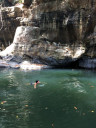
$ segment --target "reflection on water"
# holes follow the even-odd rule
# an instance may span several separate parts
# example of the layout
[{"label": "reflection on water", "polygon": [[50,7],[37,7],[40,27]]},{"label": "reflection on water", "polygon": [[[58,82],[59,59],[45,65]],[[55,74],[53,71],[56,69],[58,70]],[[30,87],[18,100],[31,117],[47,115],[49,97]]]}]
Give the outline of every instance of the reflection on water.
[{"label": "reflection on water", "polygon": [[[90,128],[91,126],[95,127],[96,125],[96,82],[95,75],[96,77],[96,72],[79,70],[46,70],[27,72],[22,71],[18,70],[1,70],[0,73],[0,128]],[[42,82],[37,86],[37,89],[33,89],[35,88],[29,83],[34,82],[34,81],[38,79]]]}]

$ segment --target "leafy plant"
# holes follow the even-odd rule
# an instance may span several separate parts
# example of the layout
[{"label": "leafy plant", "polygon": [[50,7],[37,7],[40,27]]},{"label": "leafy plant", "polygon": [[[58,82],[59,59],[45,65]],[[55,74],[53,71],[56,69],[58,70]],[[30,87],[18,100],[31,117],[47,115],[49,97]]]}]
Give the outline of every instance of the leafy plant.
[{"label": "leafy plant", "polygon": [[19,0],[19,3],[22,3],[22,0]]}]

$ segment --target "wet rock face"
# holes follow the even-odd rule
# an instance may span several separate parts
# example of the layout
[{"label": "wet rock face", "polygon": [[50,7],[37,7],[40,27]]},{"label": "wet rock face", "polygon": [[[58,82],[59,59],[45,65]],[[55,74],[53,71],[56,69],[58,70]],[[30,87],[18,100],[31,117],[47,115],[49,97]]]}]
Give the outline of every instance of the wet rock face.
[{"label": "wet rock face", "polygon": [[7,47],[9,45],[13,42],[14,35],[17,27],[20,25],[20,22],[17,18],[16,20],[17,15],[20,16],[21,14],[22,16],[21,11],[18,7],[9,7],[7,8],[2,8],[0,11],[0,41],[3,42],[4,47]]},{"label": "wet rock face", "polygon": [[[82,1],[76,0],[31,0],[32,4],[31,4],[30,8],[22,9],[24,8],[19,7],[15,8],[12,13],[12,11],[5,11],[7,15],[7,20],[14,20],[15,27],[14,27],[16,31],[15,37],[13,43],[15,47],[15,49],[14,54],[30,56],[31,58],[34,62],[45,63],[49,63],[52,65],[66,65],[79,59],[83,56],[94,58],[96,57],[95,51],[96,37],[96,9],[95,4],[96,6],[96,0],[80,0]],[[28,5],[30,2],[30,0],[22,0],[22,1],[24,5]],[[7,23],[5,21],[4,31]],[[12,22],[9,22],[10,26],[12,25]],[[10,36],[6,37],[6,41]],[[18,28],[16,29],[17,26],[22,26]],[[6,18],[4,18],[4,22],[5,20]],[[2,38],[3,40],[3,36],[1,36]],[[8,28],[7,31],[8,33]]]},{"label": "wet rock face", "polygon": [[[82,41],[84,39],[87,32],[86,31],[90,31],[89,25],[91,21],[91,20],[90,16],[92,12],[91,10],[92,6],[91,5],[91,0],[87,7],[86,5],[88,1],[81,3],[78,0],[77,4],[76,1],[71,1],[73,0],[66,1],[62,0],[60,1],[56,1],[48,2],[38,5],[37,9],[39,10],[38,13],[41,9],[41,14],[39,14],[37,15],[40,20],[40,26],[42,35],[45,35],[45,38],[49,38],[47,39],[58,42],[63,42],[69,44],[67,43],[71,43],[71,44],[78,41]],[[54,5],[56,6],[51,6]],[[89,27],[89,30],[88,29]],[[52,35],[54,36],[51,36]]]},{"label": "wet rock face", "polygon": [[13,4],[13,0],[4,0],[2,4],[3,7],[8,7],[13,6],[12,2]]},{"label": "wet rock face", "polygon": [[84,57],[79,60],[79,67],[84,68],[92,69],[96,68],[96,58],[93,58],[93,59],[89,57],[85,57],[87,56]]}]

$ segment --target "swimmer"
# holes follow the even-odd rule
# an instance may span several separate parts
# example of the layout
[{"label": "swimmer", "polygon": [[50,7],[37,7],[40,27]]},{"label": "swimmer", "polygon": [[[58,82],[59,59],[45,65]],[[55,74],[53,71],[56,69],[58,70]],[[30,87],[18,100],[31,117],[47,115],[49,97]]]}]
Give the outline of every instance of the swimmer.
[{"label": "swimmer", "polygon": [[41,83],[40,82],[39,80],[36,80],[34,84],[34,89],[36,89],[37,84]]}]

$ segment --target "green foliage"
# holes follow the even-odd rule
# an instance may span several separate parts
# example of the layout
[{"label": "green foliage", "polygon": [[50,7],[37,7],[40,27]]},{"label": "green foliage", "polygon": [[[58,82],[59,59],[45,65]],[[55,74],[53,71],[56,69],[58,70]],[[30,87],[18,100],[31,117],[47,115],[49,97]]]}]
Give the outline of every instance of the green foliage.
[{"label": "green foliage", "polygon": [[22,3],[22,0],[19,0],[19,3]]}]

